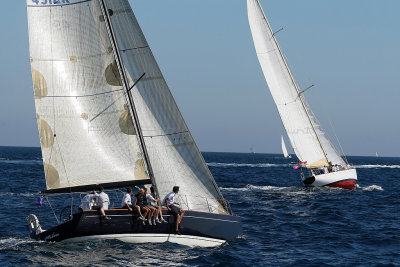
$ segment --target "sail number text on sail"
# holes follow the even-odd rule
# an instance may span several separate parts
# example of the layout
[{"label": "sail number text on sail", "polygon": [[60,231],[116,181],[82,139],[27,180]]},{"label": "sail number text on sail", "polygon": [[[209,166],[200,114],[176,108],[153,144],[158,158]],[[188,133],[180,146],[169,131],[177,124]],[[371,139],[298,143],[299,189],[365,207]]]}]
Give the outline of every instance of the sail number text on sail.
[{"label": "sail number text on sail", "polygon": [[68,3],[69,5],[70,1],[71,0],[40,0],[42,1],[36,0],[32,0],[33,3],[36,3],[36,5],[42,4],[40,5],[54,4],[52,5],[63,4],[61,3],[65,4]]}]

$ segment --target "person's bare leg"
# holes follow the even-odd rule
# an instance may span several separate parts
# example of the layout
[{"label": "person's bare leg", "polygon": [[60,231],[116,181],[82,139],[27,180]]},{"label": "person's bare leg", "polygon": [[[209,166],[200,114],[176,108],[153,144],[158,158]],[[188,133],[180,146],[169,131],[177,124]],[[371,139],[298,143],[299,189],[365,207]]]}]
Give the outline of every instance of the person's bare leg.
[{"label": "person's bare leg", "polygon": [[185,212],[182,210],[180,210],[181,214],[179,215],[178,226],[180,224],[183,216]]},{"label": "person's bare leg", "polygon": [[176,231],[180,230],[178,228],[179,222],[178,224],[180,216],[181,215],[177,215],[176,221],[175,224]]},{"label": "person's bare leg", "polygon": [[153,217],[152,215],[154,221],[155,220],[156,220],[158,216],[158,213],[156,208],[154,207],[152,207],[153,211]]},{"label": "person's bare leg", "polygon": [[100,212],[103,217],[105,217],[106,216],[103,208],[100,208]]},{"label": "person's bare leg", "polygon": [[140,206],[135,206],[136,209],[140,217],[144,217],[143,216],[141,212]]},{"label": "person's bare leg", "polygon": [[161,207],[157,207],[159,218],[160,216],[160,220],[163,218],[162,213]]}]

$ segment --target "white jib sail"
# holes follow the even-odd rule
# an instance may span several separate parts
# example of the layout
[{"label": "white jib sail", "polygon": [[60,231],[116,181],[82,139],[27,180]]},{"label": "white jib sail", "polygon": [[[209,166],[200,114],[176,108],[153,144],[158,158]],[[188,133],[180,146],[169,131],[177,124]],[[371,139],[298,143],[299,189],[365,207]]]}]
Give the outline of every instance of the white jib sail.
[{"label": "white jib sail", "polygon": [[47,189],[57,189],[70,187],[148,179],[144,167],[142,155],[125,99],[124,91],[114,61],[114,57],[98,1],[67,0],[45,1],[27,0],[27,6],[31,62],[36,110],[46,179]]},{"label": "white jib sail", "polygon": [[346,164],[327,137],[324,131],[313,114],[303,95],[302,95],[281,51],[274,34],[261,7],[259,0],[247,0],[249,22],[258,58],[268,85],[279,112],[280,116],[293,148],[300,161],[307,161],[308,167],[321,167],[330,163],[345,166]]},{"label": "white jib sail", "polygon": [[131,91],[135,104],[154,176],[158,191],[161,197],[172,191],[172,187],[176,185],[180,187],[179,201],[185,209],[217,213],[223,213],[227,212],[220,203],[222,198],[218,188],[179,110],[141,29],[136,19],[128,0],[106,0],[107,7],[111,16],[112,25],[114,29],[121,54],[122,60],[129,76],[137,78],[146,73],[144,77]]},{"label": "white jib sail", "polygon": [[282,151],[285,158],[289,158],[290,157],[287,150],[284,140],[283,136],[281,136],[281,141]]}]

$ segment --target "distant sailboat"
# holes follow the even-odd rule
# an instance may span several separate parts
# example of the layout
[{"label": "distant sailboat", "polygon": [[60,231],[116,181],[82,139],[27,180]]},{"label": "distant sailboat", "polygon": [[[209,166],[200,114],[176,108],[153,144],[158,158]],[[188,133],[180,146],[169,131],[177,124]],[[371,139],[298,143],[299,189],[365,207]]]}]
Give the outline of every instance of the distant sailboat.
[{"label": "distant sailboat", "polygon": [[376,157],[379,157],[379,155],[377,151],[376,153]]},{"label": "distant sailboat", "polygon": [[300,89],[285,59],[277,41],[275,34],[272,30],[260,4],[259,0],[247,0],[249,21],[258,58],[260,63],[270,90],[279,112],[282,121],[296,155],[300,161],[299,166],[307,168],[306,174],[303,173],[303,168],[301,173],[304,184],[310,186],[326,186],[339,187],[349,189],[354,189],[357,182],[357,171],[343,159],[337,151],[331,142],[312,111],[303,94],[306,91]]},{"label": "distant sailboat", "polygon": [[284,140],[283,136],[281,136],[281,141],[282,151],[285,158],[290,158],[292,157],[288,154],[286,146]]}]

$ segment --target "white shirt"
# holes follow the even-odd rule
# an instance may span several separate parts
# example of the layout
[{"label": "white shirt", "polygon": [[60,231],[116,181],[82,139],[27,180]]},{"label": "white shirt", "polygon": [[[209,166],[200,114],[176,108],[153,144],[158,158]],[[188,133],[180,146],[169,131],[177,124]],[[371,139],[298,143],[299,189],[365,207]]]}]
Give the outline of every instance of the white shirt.
[{"label": "white shirt", "polygon": [[146,194],[147,202],[148,205],[156,204],[154,203],[156,202],[154,197],[150,194]]},{"label": "white shirt", "polygon": [[106,210],[108,209],[109,203],[109,199],[108,195],[104,192],[101,192],[98,196],[98,202],[97,202],[99,206]]},{"label": "white shirt", "polygon": [[170,205],[174,203],[175,202],[175,198],[176,194],[174,192],[170,192],[172,193],[167,194],[163,201],[162,205],[164,206],[166,205],[166,201],[168,198],[168,204]]},{"label": "white shirt", "polygon": [[325,174],[329,173],[328,169],[325,165],[324,169],[323,169]]},{"label": "white shirt", "polygon": [[129,193],[125,193],[125,194],[122,199],[121,206],[122,207],[124,207],[125,205],[129,205],[133,204],[131,202],[131,195]]},{"label": "white shirt", "polygon": [[82,199],[81,204],[80,208],[81,207],[83,211],[86,211],[91,209],[90,204],[91,200],[90,202],[91,194],[89,194],[85,195]]},{"label": "white shirt", "polygon": [[94,205],[94,201],[95,197],[96,199],[98,198],[98,194],[97,193],[95,194],[88,194],[83,197],[81,202],[81,206],[82,210],[87,211],[87,210],[91,210],[93,205]]}]

